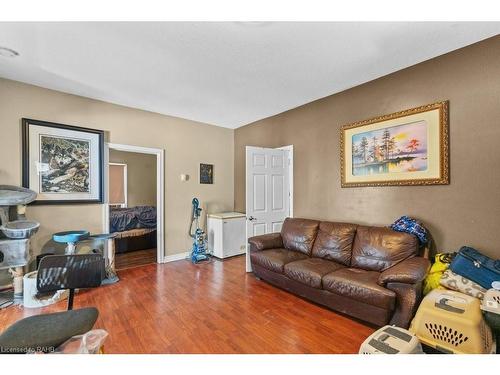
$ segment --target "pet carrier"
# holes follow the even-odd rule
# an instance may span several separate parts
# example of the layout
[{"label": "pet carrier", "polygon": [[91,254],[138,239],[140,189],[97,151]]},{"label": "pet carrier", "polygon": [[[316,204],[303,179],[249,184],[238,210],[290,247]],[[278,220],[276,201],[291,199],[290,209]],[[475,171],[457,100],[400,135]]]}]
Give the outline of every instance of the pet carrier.
[{"label": "pet carrier", "polygon": [[468,354],[474,354],[491,353],[495,351],[491,330],[485,322],[480,309],[480,301],[476,298],[454,291],[446,291],[437,289],[432,291],[423,299],[411,324],[410,329],[420,340],[424,344],[445,353]]},{"label": "pet carrier", "polygon": [[500,280],[500,260],[495,260],[488,257],[473,248],[463,246],[459,251],[457,255],[451,263],[450,268],[452,271],[473,281],[480,285],[486,289],[492,288],[492,283]]},{"label": "pet carrier", "polygon": [[379,329],[367,338],[360,347],[359,354],[422,354],[422,348],[417,336],[402,328],[387,325]]},{"label": "pet carrier", "polygon": [[481,307],[485,319],[491,329],[495,331],[498,335],[500,332],[500,290],[494,289],[489,289],[485,294]]}]

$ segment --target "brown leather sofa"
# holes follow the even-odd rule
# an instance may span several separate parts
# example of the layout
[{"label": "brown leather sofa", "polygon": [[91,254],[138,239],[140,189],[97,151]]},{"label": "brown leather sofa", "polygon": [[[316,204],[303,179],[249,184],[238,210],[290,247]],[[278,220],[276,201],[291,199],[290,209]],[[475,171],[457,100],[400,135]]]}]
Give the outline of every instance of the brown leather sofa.
[{"label": "brown leather sofa", "polygon": [[391,324],[407,328],[421,299],[421,286],[430,266],[429,260],[418,255],[418,242],[415,236],[405,233],[397,232],[385,227],[360,226],[355,224],[327,222],[306,219],[286,218],[281,232],[249,238],[251,266],[256,277],[314,302],[379,326]]}]

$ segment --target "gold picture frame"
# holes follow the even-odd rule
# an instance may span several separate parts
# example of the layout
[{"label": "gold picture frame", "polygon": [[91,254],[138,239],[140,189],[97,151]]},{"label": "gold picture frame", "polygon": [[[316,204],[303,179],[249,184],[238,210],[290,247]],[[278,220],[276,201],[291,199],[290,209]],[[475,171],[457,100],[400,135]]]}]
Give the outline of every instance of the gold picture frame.
[{"label": "gold picture frame", "polygon": [[394,186],[439,185],[449,184],[449,101],[442,101],[341,126],[340,140],[341,187]]}]

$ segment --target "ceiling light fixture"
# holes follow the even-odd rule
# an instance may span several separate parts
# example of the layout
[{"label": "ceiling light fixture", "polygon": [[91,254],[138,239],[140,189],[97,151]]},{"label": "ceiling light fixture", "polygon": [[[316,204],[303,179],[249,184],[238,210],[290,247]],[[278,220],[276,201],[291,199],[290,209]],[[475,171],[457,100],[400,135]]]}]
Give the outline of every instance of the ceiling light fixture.
[{"label": "ceiling light fixture", "polygon": [[3,47],[0,46],[0,56],[9,58],[13,58],[19,56],[19,53],[16,51],[9,48]]}]

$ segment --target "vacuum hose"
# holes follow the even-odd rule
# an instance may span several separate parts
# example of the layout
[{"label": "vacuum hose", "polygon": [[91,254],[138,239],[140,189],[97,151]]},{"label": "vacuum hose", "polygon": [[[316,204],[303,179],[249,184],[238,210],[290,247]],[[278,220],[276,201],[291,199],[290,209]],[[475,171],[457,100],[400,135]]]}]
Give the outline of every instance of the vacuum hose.
[{"label": "vacuum hose", "polygon": [[[192,210],[191,221],[189,229],[189,236],[193,238],[197,237],[196,236],[196,230],[198,227],[198,221],[201,214],[202,209],[199,206],[199,201],[195,196],[192,201]],[[195,222],[196,226],[196,227],[194,231],[193,230],[193,225]]]}]

